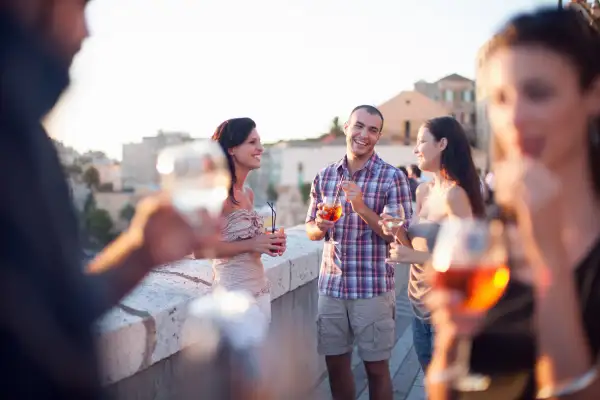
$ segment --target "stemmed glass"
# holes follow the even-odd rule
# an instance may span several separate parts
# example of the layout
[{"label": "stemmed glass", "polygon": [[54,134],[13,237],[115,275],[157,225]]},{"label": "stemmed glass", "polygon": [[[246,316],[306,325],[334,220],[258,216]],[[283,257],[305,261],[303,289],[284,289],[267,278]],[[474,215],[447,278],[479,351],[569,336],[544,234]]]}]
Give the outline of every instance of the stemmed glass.
[{"label": "stemmed glass", "polygon": [[170,194],[174,206],[193,228],[202,228],[202,213],[206,212],[215,218],[221,214],[224,201],[227,197],[231,178],[226,157],[218,143],[210,140],[199,140],[185,144],[166,148],[159,154],[156,167],[161,179],[161,186],[164,191]]},{"label": "stemmed glass", "polygon": [[405,215],[404,207],[400,204],[386,204],[383,209],[383,214],[388,217],[383,220],[383,224],[387,227],[386,228],[393,232],[397,232],[405,223],[406,220]]},{"label": "stemmed glass", "polygon": [[[322,218],[326,220],[334,222],[338,221],[341,217],[343,212],[342,205],[337,192],[335,196],[325,196],[323,199]],[[338,244],[338,242],[334,240],[334,236],[333,233],[335,228],[332,228],[329,235],[329,243],[334,244]]]},{"label": "stemmed glass", "polygon": [[[479,314],[483,316],[502,296],[510,279],[503,223],[499,221],[486,221],[471,219],[452,219],[441,225],[432,255],[431,264],[434,270],[433,281],[433,288],[460,292],[464,299],[459,308],[467,314]],[[456,361],[438,379],[449,380],[455,388],[461,391],[485,391],[490,383],[489,377],[470,373],[471,337],[460,337],[458,344]]]},{"label": "stemmed glass", "polygon": [[[382,220],[382,224],[390,231],[393,232],[394,237],[397,243],[398,242],[397,235],[398,231],[403,227],[406,221],[404,207],[400,204],[388,204],[384,206],[382,215],[387,216]],[[395,264],[399,262],[389,258],[385,261],[390,264]]]}]

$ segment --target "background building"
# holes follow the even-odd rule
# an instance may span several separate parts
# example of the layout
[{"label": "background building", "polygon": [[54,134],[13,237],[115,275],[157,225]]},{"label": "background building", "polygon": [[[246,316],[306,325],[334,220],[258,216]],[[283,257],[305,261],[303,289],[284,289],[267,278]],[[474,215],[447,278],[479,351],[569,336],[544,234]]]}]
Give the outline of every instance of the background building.
[{"label": "background building", "polygon": [[475,81],[469,79],[457,74],[451,74],[435,82],[431,83],[422,80],[414,83],[414,90],[423,94],[433,100],[439,103],[449,110],[450,114],[456,118],[463,125],[472,145],[480,147],[480,142],[477,137],[477,118],[475,88]]},{"label": "background building", "polygon": [[159,178],[156,169],[156,165],[157,157],[161,150],[167,147],[191,141],[194,139],[187,133],[159,131],[158,135],[151,137],[144,137],[141,142],[124,144],[122,150],[122,156],[121,171],[124,188],[133,189],[139,186],[154,186],[159,184]]},{"label": "background building", "polygon": [[443,104],[432,99],[417,91],[404,91],[377,107],[384,115],[383,139],[387,139],[407,145],[415,142],[420,126],[429,119],[442,116],[450,115],[451,111]]}]

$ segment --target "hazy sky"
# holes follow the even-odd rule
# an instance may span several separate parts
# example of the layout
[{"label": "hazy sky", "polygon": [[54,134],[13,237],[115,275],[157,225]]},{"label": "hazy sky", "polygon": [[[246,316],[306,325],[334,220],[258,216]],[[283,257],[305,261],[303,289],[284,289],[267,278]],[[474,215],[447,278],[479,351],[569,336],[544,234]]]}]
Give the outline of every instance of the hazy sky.
[{"label": "hazy sky", "polygon": [[435,80],[453,72],[474,77],[474,57],[480,45],[513,13],[544,4],[556,5],[556,0],[295,0],[93,0],[87,9],[91,34],[72,68],[73,85],[51,117],[49,123],[51,134],[79,150],[98,149],[120,159],[122,143],[153,135],[160,129],[188,131],[197,137],[208,137],[222,120],[238,116],[249,116],[255,119],[264,141],[315,136],[326,131],[333,117],[340,116],[344,122],[350,109],[359,104],[380,104],[420,79]]}]

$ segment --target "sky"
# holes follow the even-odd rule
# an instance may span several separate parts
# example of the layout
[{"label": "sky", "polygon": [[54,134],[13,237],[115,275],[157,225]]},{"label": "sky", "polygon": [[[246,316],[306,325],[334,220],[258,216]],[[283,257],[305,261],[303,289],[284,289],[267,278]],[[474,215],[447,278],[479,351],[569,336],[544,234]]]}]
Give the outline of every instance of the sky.
[{"label": "sky", "polygon": [[270,142],[285,139],[313,137],[326,132],[336,115],[344,122],[353,107],[360,104],[380,104],[404,90],[411,90],[413,83],[421,79],[434,81],[454,72],[473,79],[475,72],[475,54],[484,41],[513,14],[542,5],[557,5],[556,0],[298,0],[92,0],[87,10],[90,35],[71,68],[72,84],[48,119],[47,125],[51,135],[80,151],[100,150],[120,160],[122,144],[155,135],[159,129],[185,131],[196,137],[209,137],[219,123],[228,118],[248,116],[255,120],[263,141]]}]

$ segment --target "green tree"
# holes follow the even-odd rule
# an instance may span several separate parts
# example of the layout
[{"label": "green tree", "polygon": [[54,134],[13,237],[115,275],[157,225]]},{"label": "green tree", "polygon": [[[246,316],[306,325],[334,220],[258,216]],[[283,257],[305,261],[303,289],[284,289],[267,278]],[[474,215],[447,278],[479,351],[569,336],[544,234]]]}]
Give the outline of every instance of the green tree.
[{"label": "green tree", "polygon": [[271,182],[268,186],[267,189],[267,197],[268,201],[275,202],[277,201],[278,197],[278,193],[276,189],[275,184]]},{"label": "green tree", "polygon": [[94,209],[86,215],[87,229],[89,235],[99,244],[103,246],[109,243],[114,237],[113,232],[114,224],[108,212],[103,209]]},{"label": "green tree", "polygon": [[341,137],[345,136],[342,126],[340,125],[339,116],[338,118],[337,116],[333,118],[329,132],[330,134],[335,136],[336,137]]},{"label": "green tree", "polygon": [[84,172],[83,176],[83,180],[86,185],[90,188],[92,188],[96,189],[99,187],[100,183],[100,175],[98,171],[95,167],[90,167]]},{"label": "green tree", "polygon": [[129,203],[128,203],[120,210],[119,217],[120,219],[129,223],[132,219],[135,213],[135,207]]},{"label": "green tree", "polygon": [[96,203],[96,201],[93,193],[91,191],[88,195],[84,204],[83,210],[83,214],[86,215],[88,214],[97,208]]},{"label": "green tree", "polygon": [[308,203],[310,197],[310,193],[312,184],[310,183],[304,183],[301,187],[301,192],[303,201],[306,203]]}]

